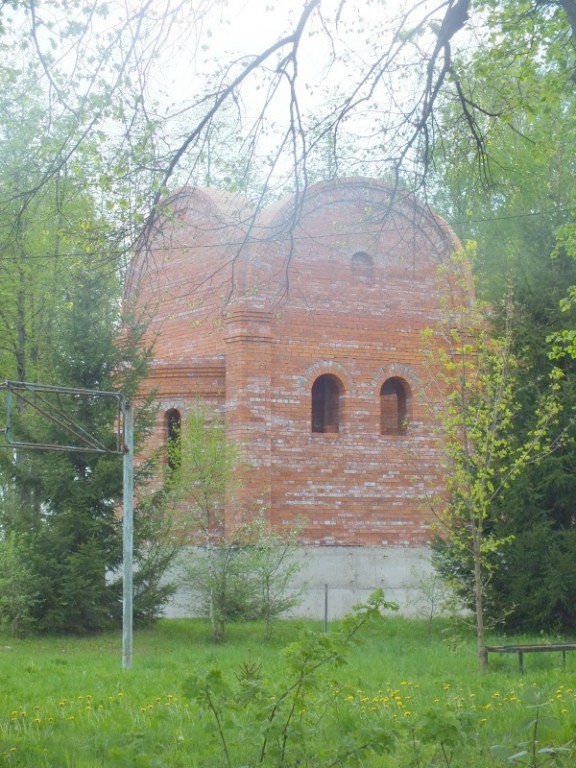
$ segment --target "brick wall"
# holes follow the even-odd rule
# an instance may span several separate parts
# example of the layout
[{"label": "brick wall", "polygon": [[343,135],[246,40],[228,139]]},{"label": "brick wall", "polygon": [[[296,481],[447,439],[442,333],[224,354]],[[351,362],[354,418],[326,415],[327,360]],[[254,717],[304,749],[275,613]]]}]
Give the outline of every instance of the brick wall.
[{"label": "brick wall", "polygon": [[[228,526],[264,509],[276,527],[303,526],[303,540],[313,544],[357,546],[422,546],[429,538],[431,520],[424,497],[441,489],[441,459],[424,402],[427,379],[421,355],[421,331],[439,320],[442,295],[436,278],[438,266],[458,245],[445,223],[407,196],[376,180],[348,179],[314,185],[302,200],[287,199],[254,216],[243,199],[207,190],[184,190],[166,204],[173,210],[160,227],[150,253],[137,255],[132,266],[127,297],[152,317],[148,334],[157,341],[150,386],[156,388],[161,406],[156,443],[164,441],[162,413],[176,407],[183,415],[200,400],[224,413],[228,436],[239,445],[247,461],[240,490],[227,506]],[[324,431],[312,431],[312,385],[323,375],[337,388],[338,432],[326,423]],[[394,435],[381,427],[394,422],[394,409],[407,412]],[[391,378],[394,382],[382,393],[382,385]]]}]

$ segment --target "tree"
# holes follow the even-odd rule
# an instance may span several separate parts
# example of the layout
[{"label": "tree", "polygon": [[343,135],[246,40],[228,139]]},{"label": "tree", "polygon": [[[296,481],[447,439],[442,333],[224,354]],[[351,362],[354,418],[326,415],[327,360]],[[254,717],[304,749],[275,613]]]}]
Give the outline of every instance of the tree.
[{"label": "tree", "polygon": [[29,549],[28,543],[19,535],[12,532],[3,536],[0,540],[0,625],[16,636],[22,636],[34,629],[34,619],[33,614],[35,605],[38,598],[38,590],[36,582],[36,574],[28,561]]},{"label": "tree", "polygon": [[[563,371],[557,393],[560,408],[557,429],[563,436],[562,445],[536,463],[528,463],[494,504],[491,527],[494,535],[508,541],[506,547],[491,559],[485,604],[487,619],[499,622],[507,631],[571,631],[576,619],[569,596],[576,585],[576,566],[567,554],[573,548],[575,533],[572,512],[574,489],[574,427],[572,415],[574,396],[574,366],[566,356],[562,361],[551,360],[548,338],[564,336],[563,329],[574,326],[574,308],[560,303],[568,285],[576,283],[576,267],[561,236],[569,230],[575,199],[573,143],[576,137],[570,101],[556,70],[523,61],[503,70],[499,61],[495,62],[500,74],[494,84],[485,83],[495,64],[481,51],[471,58],[468,76],[472,88],[494,103],[516,97],[520,66],[524,92],[511,119],[490,127],[490,156],[485,168],[487,176],[484,180],[477,175],[476,158],[468,143],[467,126],[460,123],[450,105],[444,124],[453,126],[437,145],[433,200],[436,207],[450,219],[463,239],[473,238],[478,244],[473,263],[477,289],[484,300],[490,301],[495,332],[506,328],[506,295],[514,296],[514,317],[510,341],[512,352],[522,363],[522,384],[516,391],[517,416],[512,427],[521,443],[536,425],[539,402],[556,365]],[[459,573],[468,572],[456,558],[449,565]]]},{"label": "tree", "polygon": [[[40,66],[52,126],[66,121],[66,130],[45,157],[38,178],[22,187],[15,198],[23,211],[42,186],[56,176],[89,142],[97,140],[99,161],[91,179],[107,195],[116,192],[128,216],[116,205],[117,224],[127,237],[143,224],[145,233],[156,224],[156,208],[168,185],[185,183],[187,177],[197,178],[218,135],[222,110],[236,110],[238,132],[250,152],[263,158],[270,171],[262,186],[273,187],[289,183],[293,190],[302,191],[308,183],[307,168],[316,153],[333,146],[334,168],[340,168],[340,140],[354,135],[358,155],[370,160],[375,175],[390,174],[418,186],[431,168],[437,139],[447,127],[437,107],[448,98],[455,101],[481,162],[490,154],[489,127],[497,120],[508,121],[523,98],[521,62],[534,62],[555,70],[567,96],[571,94],[576,16],[573,0],[442,0],[438,4],[414,3],[397,4],[394,9],[366,2],[360,11],[350,0],[332,4],[318,0],[303,1],[300,10],[288,7],[283,28],[277,26],[258,52],[215,56],[210,43],[234,16],[234,6],[173,0],[161,5],[146,1],[127,9],[102,0],[87,6],[68,0],[43,3],[21,1],[1,6],[2,44],[13,53],[21,49]],[[518,94],[495,106],[471,87],[465,76],[470,48],[487,50],[501,72],[515,67]],[[203,78],[191,77],[191,89],[171,102],[161,90],[148,87],[179,53],[178,41],[191,48],[188,71],[206,73]],[[274,22],[280,15],[278,8],[264,10]],[[311,50],[321,61],[321,68],[311,62]]]},{"label": "tree", "polygon": [[279,615],[300,603],[300,590],[294,588],[294,579],[300,570],[300,564],[296,559],[298,548],[298,531],[294,530],[282,535],[272,530],[263,514],[241,527],[240,542],[246,554],[249,566],[248,570],[255,583],[255,591],[257,602],[257,616],[264,618],[266,638],[271,637],[273,620]]},{"label": "tree", "polygon": [[[78,166],[66,167],[43,185],[23,209],[15,202],[20,189],[37,180],[47,148],[41,140],[45,127],[42,97],[29,79],[7,78],[3,97],[7,107],[0,139],[0,164],[5,182],[0,195],[0,236],[2,244],[0,325],[2,341],[0,355],[3,377],[92,390],[121,390],[132,397],[145,370],[148,353],[141,343],[143,328],[133,320],[126,323],[122,337],[118,338],[122,256],[108,241],[109,225],[98,211],[98,204],[87,190]],[[40,630],[84,632],[110,625],[120,617],[119,587],[112,583],[123,554],[117,508],[122,495],[122,465],[118,458],[75,452],[66,453],[10,451],[4,447],[0,455],[0,542],[35,582],[29,600],[30,624]],[[97,399],[61,399],[58,407],[105,445],[114,448],[116,409]],[[34,442],[70,444],[60,425],[42,420],[20,401],[11,417],[16,436]],[[144,431],[147,419],[143,408],[139,427]],[[163,598],[158,590],[153,601],[157,608]],[[150,601],[149,584],[144,597]],[[145,532],[140,526],[137,539]]]},{"label": "tree", "polygon": [[253,519],[241,522],[232,529],[225,527],[224,513],[226,504],[233,500],[235,489],[235,473],[239,459],[237,448],[226,438],[224,425],[218,416],[199,408],[188,413],[182,427],[175,458],[172,462],[170,485],[176,498],[175,513],[183,548],[182,568],[186,587],[190,590],[210,619],[213,639],[218,643],[224,639],[228,621],[264,618],[267,637],[271,634],[273,618],[298,602],[298,592],[292,589],[292,579],[300,568],[294,557],[297,547],[295,531],[287,535],[271,530],[263,514],[255,514]]},{"label": "tree", "polygon": [[177,502],[175,513],[177,529],[181,531],[181,546],[185,553],[187,548],[195,548],[196,555],[182,564],[186,586],[193,589],[210,618],[213,638],[218,642],[223,641],[227,622],[241,611],[248,611],[249,600],[244,585],[248,575],[238,561],[240,550],[233,538],[227,536],[224,527],[224,511],[227,494],[230,490],[237,456],[233,446],[226,441],[223,422],[216,416],[209,415],[205,410],[197,409],[189,413],[180,428],[179,440],[168,447],[173,453],[168,458],[169,482]]},{"label": "tree", "polygon": [[466,598],[473,606],[478,643],[478,652],[481,669],[487,668],[485,629],[485,599],[493,555],[503,549],[508,541],[494,524],[498,514],[498,503],[511,483],[526,466],[550,452],[554,445],[549,431],[558,414],[557,384],[553,383],[539,404],[537,423],[520,439],[514,427],[514,420],[520,409],[517,393],[522,381],[522,361],[513,354],[511,340],[512,306],[507,309],[508,325],[499,336],[494,333],[487,306],[477,303],[472,307],[465,302],[464,287],[467,283],[466,265],[461,254],[453,261],[454,272],[445,274],[447,302],[445,316],[438,327],[427,332],[425,337],[440,336],[444,350],[434,354],[430,372],[437,394],[431,406],[446,459],[445,475],[446,497],[430,501],[453,561],[458,563],[460,581],[470,588]]},{"label": "tree", "polygon": [[[23,544],[18,551],[34,574],[37,593],[30,613],[40,631],[82,633],[109,627],[119,622],[121,611],[118,575],[122,560],[122,531],[117,509],[122,496],[122,465],[117,456],[85,453],[80,448],[76,451],[56,452],[5,451],[1,454],[3,483],[0,529],[6,542],[16,535]],[[74,286],[67,286],[67,303],[52,316],[59,342],[51,358],[44,361],[44,373],[66,387],[110,391],[116,388],[130,397],[134,395],[143,359],[137,340],[139,330],[117,341],[114,324],[117,292],[110,284],[118,278],[96,263],[90,271],[76,271]],[[67,397],[57,394],[50,403],[107,447],[115,448],[116,402],[95,397]],[[63,431],[60,417],[53,423],[23,407],[13,417],[14,437],[47,444],[70,445],[70,437]],[[137,549],[149,532],[141,525],[137,526]],[[156,610],[165,596],[156,590]],[[136,596],[150,601],[150,590]]]}]

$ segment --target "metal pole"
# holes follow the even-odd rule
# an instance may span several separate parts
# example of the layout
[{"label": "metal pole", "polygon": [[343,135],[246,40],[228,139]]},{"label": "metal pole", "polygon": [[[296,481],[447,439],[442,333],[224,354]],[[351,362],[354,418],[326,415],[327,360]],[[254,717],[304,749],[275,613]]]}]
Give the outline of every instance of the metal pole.
[{"label": "metal pole", "polygon": [[131,403],[125,399],[123,404],[124,434],[125,442],[123,464],[123,652],[122,665],[124,669],[130,668],[132,663],[133,609],[133,486],[134,442],[134,424],[133,409]]}]

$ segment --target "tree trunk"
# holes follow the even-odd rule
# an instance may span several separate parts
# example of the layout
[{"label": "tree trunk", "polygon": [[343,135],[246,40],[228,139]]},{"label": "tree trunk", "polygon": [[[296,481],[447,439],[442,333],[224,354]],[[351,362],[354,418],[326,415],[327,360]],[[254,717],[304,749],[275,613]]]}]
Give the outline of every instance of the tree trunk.
[{"label": "tree trunk", "polygon": [[473,533],[473,550],[474,572],[474,589],[477,639],[478,654],[481,671],[486,671],[488,666],[488,659],[485,638],[485,631],[483,611],[483,585],[482,572],[481,549],[481,533],[475,529]]}]

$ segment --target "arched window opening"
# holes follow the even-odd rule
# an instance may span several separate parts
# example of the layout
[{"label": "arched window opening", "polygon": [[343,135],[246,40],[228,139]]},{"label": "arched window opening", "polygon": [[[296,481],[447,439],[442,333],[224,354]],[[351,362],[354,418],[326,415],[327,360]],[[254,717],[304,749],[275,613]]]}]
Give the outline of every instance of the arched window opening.
[{"label": "arched window opening", "polygon": [[312,398],[312,432],[317,433],[339,433],[340,408],[340,396],[341,386],[339,381],[335,376],[328,374],[323,374],[314,381],[311,394]]},{"label": "arched window opening", "polygon": [[407,434],[409,414],[408,412],[409,404],[409,389],[407,383],[398,377],[393,377],[386,380],[382,386],[380,392],[380,408],[381,434],[396,435]]},{"label": "arched window opening", "polygon": [[353,281],[363,283],[372,283],[373,279],[373,261],[371,256],[365,252],[357,252],[352,256],[351,263]]},{"label": "arched window opening", "polygon": [[176,409],[169,409],[165,415],[166,439],[167,458],[169,471],[172,472],[179,468],[181,459],[181,417],[180,412]]}]

